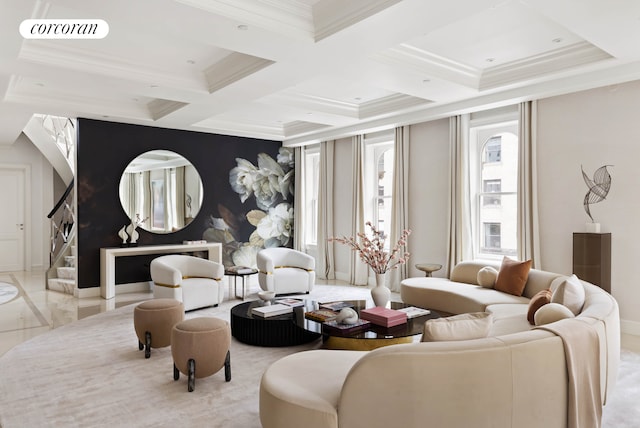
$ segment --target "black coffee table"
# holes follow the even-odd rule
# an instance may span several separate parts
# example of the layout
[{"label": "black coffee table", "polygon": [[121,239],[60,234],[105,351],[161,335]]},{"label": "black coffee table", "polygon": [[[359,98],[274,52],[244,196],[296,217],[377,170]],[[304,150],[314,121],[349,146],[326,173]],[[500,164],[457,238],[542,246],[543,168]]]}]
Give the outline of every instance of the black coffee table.
[{"label": "black coffee table", "polygon": [[[322,329],[322,323],[304,318],[304,312],[319,309],[319,303],[311,300],[304,300],[304,305],[293,309],[292,313],[265,318],[255,317],[251,314],[251,308],[265,304],[261,301],[244,302],[231,308],[231,327],[232,335],[241,342],[258,346],[292,346],[310,342],[322,336],[325,347],[333,349],[345,349],[368,350],[399,343],[411,343],[416,335],[422,334],[424,323],[427,319],[439,318],[440,314],[434,311],[427,315],[410,319],[406,323],[388,328],[372,324],[368,329],[352,333],[345,336],[336,336],[327,331]],[[360,310],[371,306],[366,300],[338,300],[353,304],[355,310],[359,313]],[[410,306],[400,302],[391,302],[390,306],[393,310]]]},{"label": "black coffee table", "polygon": [[244,343],[257,346],[273,347],[292,346],[307,343],[320,338],[321,334],[305,328],[304,307],[295,307],[292,313],[264,318],[253,316],[250,310],[254,307],[265,305],[262,300],[245,302],[235,306],[231,310],[231,330],[233,337]]}]

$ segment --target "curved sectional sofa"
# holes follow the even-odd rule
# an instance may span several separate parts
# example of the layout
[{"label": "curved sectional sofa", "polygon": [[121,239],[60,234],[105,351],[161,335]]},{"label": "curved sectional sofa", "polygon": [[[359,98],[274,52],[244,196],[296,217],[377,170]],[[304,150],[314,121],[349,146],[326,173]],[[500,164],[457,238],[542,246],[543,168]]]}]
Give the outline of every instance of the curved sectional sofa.
[{"label": "curved sectional sofa", "polygon": [[[615,383],[619,362],[620,338],[618,305],[614,298],[595,285],[580,281],[584,291],[584,304],[579,314],[541,327],[530,325],[526,318],[530,300],[540,291],[548,288],[562,275],[531,269],[522,296],[515,296],[477,285],[477,273],[487,264],[478,262],[465,262],[456,266],[450,279],[434,278],[410,278],[402,281],[401,296],[405,303],[454,314],[474,312],[489,312],[493,321],[487,337],[468,340],[426,342],[387,346],[370,352],[326,350],[315,350],[290,355],[276,362],[264,373],[260,388],[260,417],[264,428],[387,427],[391,426],[500,427],[534,428],[543,427],[599,426],[600,411]],[[581,370],[582,359],[593,362],[592,376]],[[581,407],[585,403],[596,403],[590,413]],[[593,395],[591,400],[583,400],[585,391]],[[574,350],[570,344],[572,339],[579,345]],[[591,420],[579,419],[590,414]],[[585,351],[591,343],[593,352]]]}]

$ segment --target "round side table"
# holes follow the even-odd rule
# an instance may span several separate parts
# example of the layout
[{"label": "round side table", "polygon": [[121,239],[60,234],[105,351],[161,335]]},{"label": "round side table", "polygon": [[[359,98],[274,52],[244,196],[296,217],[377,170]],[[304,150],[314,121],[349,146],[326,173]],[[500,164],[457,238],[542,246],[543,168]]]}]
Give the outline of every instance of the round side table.
[{"label": "round side table", "polygon": [[426,277],[431,277],[433,272],[440,270],[443,266],[440,264],[416,264],[415,267],[419,270],[424,271]]}]

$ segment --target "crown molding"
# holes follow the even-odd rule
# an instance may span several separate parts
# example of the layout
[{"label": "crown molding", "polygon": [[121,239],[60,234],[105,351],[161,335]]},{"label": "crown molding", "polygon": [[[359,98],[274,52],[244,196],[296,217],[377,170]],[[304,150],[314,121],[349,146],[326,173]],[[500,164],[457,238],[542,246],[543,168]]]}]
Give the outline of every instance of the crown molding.
[{"label": "crown molding", "polygon": [[582,42],[516,61],[485,69],[480,80],[480,90],[486,90],[536,78],[552,73],[611,59],[612,56],[595,46],[587,42]]},{"label": "crown molding", "polygon": [[400,2],[400,0],[322,0],[313,6],[313,14],[315,26],[315,41],[317,42],[329,36],[353,25],[395,4]]},{"label": "crown molding", "polygon": [[405,109],[432,103],[432,101],[404,94],[395,94],[389,96],[363,103],[360,107],[359,112],[359,118],[361,119],[370,118],[387,114],[394,114]]},{"label": "crown molding", "polygon": [[302,121],[294,121],[285,124],[283,128],[284,132],[283,137],[290,138],[290,137],[302,135],[317,131],[324,128],[328,128],[328,125]]},{"label": "crown molding", "polygon": [[235,121],[216,118],[211,118],[193,124],[193,126],[207,132],[213,132],[221,134],[254,138],[260,138],[272,140],[282,141],[284,137],[283,133],[283,129],[281,125],[268,125],[244,122],[240,123]]},{"label": "crown molding", "polygon": [[174,0],[180,3],[232,19],[240,23],[261,28],[275,33],[302,40],[312,40],[314,35],[312,7],[293,0]]},{"label": "crown molding", "polygon": [[158,120],[189,104],[186,103],[175,101],[160,99],[155,99],[147,103],[147,107],[151,116],[154,121]]},{"label": "crown molding", "polygon": [[258,71],[275,63],[274,61],[240,53],[234,52],[224,58],[203,71],[207,81],[209,94],[215,92]]},{"label": "crown molding", "polygon": [[388,49],[372,56],[373,60],[399,68],[407,68],[417,72],[424,77],[437,78],[453,82],[470,88],[477,89],[479,84],[481,73],[480,69],[440,56],[408,44],[400,44],[399,46]]},{"label": "crown molding", "polygon": [[150,68],[143,64],[124,60],[118,57],[99,54],[94,51],[86,50],[49,42],[37,41],[26,41],[20,50],[19,59],[24,61],[72,70],[80,72],[119,78],[126,80],[133,80],[148,85],[150,81],[159,85],[204,93],[205,89],[202,81],[178,77],[174,74],[167,73]]},{"label": "crown molding", "polygon": [[323,113],[357,119],[359,115],[358,105],[353,103],[345,102],[318,96],[293,92],[292,91],[281,93],[271,95],[261,101],[268,103],[283,104],[306,111],[321,112]]}]

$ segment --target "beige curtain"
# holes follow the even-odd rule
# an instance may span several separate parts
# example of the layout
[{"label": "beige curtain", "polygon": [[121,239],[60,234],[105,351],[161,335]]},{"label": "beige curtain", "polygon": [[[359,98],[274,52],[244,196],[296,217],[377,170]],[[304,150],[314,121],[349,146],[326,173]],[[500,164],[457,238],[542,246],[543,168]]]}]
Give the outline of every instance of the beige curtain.
[{"label": "beige curtain", "polygon": [[295,167],[294,182],[294,231],[293,248],[299,251],[305,252],[305,238],[304,221],[306,208],[305,205],[306,199],[304,182],[305,172],[305,147],[294,147],[294,163]]},{"label": "beige curtain", "polygon": [[178,228],[183,228],[185,225],[186,200],[185,189],[185,167],[176,167],[175,180],[175,226]]},{"label": "beige curtain", "polygon": [[[393,245],[399,240],[403,230],[409,229],[408,207],[409,189],[409,149],[410,143],[409,138],[410,126],[395,128],[394,149],[394,168],[392,200],[392,218],[390,236],[390,244]],[[393,291],[400,291],[400,281],[408,277],[408,266],[405,264],[387,274],[387,280],[389,288]],[[404,250],[399,255],[404,256]]]},{"label": "beige curtain", "polygon": [[470,181],[469,173],[470,169],[469,158],[469,115],[461,115],[450,118],[450,166],[449,181],[448,234],[449,238],[448,245],[448,254],[446,271],[450,275],[453,268],[458,263],[473,257],[472,252],[473,245],[472,240]]},{"label": "beige curtain", "polygon": [[[352,137],[352,180],[353,202],[351,216],[351,235],[354,236],[361,232],[365,232],[364,207],[364,168],[363,164],[364,154],[364,139],[362,135]],[[350,254],[350,283],[357,285],[367,285],[368,281],[368,266],[361,261],[357,253],[353,251]]]},{"label": "beige curtain", "polygon": [[148,229],[151,229],[152,225],[151,222],[152,198],[153,200],[151,185],[151,176],[149,171],[140,172],[141,176],[141,186],[142,190],[141,194],[141,198],[136,205],[138,208],[132,217],[135,221],[135,214],[140,214],[140,220],[145,220],[146,218],[145,224]]},{"label": "beige curtain", "polygon": [[320,149],[318,194],[317,221],[317,240],[318,262],[317,274],[320,279],[335,279],[335,267],[334,242],[328,242],[329,237],[335,236],[333,218],[334,214],[333,210],[334,190],[334,172],[335,140],[321,142]]},{"label": "beige curtain", "polygon": [[518,232],[517,236],[518,242],[518,259],[523,260],[532,260],[532,267],[540,269],[540,254],[537,191],[536,137],[537,105],[536,100],[519,104],[519,124],[518,179]]}]

